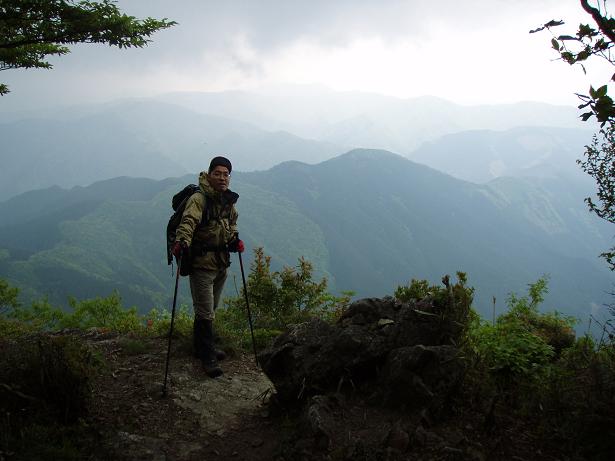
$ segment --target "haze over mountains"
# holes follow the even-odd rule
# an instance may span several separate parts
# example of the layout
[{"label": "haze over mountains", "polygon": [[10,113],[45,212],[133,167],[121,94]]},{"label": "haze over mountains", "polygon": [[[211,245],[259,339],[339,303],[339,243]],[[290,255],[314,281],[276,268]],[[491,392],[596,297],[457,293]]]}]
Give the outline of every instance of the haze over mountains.
[{"label": "haze over mountains", "polygon": [[582,317],[603,304],[613,276],[597,255],[613,244],[610,226],[588,213],[582,199],[593,192],[593,183],[574,163],[591,139],[592,127],[578,121],[575,109],[535,103],[469,107],[430,97],[405,100],[362,93],[338,93],[312,87],[299,94],[290,88],[260,93],[236,92],[164,95],[154,99],[142,99],[29,113],[0,113],[1,167],[0,176],[0,252],[0,276],[21,287],[28,298],[45,295],[62,304],[68,295],[93,298],[118,288],[128,304],[137,304],[142,310],[168,302],[169,271],[165,263],[164,234],[171,195],[188,182],[194,182],[213,154],[228,153],[234,164],[232,188],[239,192],[242,236],[251,248],[262,244],[276,266],[293,265],[301,255],[313,262],[317,274],[328,276],[335,290],[355,290],[358,296],[383,296],[414,277],[438,282],[443,274],[464,270],[477,290],[476,306],[485,314],[494,295],[502,306],[508,291],[520,291],[543,274],[551,275],[549,306]]},{"label": "haze over mountains", "polygon": [[[139,176],[159,179],[201,170],[206,159],[215,154],[228,151],[233,158],[237,169],[243,171],[264,170],[286,160],[316,163],[338,155],[354,147],[385,149],[414,159],[414,151],[427,142],[434,142],[450,156],[458,150],[437,140],[442,136],[467,130],[499,130],[490,135],[505,142],[508,136],[499,132],[521,126],[526,127],[552,126],[588,130],[588,126],[578,122],[574,108],[535,103],[486,106],[461,106],[433,97],[418,98],[406,100],[369,94],[334,92],[317,87],[284,88],[278,91],[255,93],[236,92],[168,94],[155,99],[126,100],[113,103],[75,107],[40,112],[0,113],[0,133],[3,167],[0,173],[0,200],[34,189],[56,185],[70,187],[119,176]],[[560,138],[559,145],[567,145],[565,129],[557,134],[542,132],[534,133],[534,137]],[[432,155],[424,155],[426,147],[419,149],[417,160],[454,174],[441,165],[430,163]],[[579,136],[581,146],[589,141],[591,131]],[[474,144],[470,139],[464,146],[463,157]],[[518,153],[511,148],[505,155],[513,159]]]}]

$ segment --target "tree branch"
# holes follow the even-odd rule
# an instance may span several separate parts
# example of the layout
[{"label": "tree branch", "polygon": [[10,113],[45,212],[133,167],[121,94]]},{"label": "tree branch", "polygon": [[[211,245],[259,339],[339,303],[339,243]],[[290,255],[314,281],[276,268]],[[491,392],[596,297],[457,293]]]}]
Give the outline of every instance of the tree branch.
[{"label": "tree branch", "polygon": [[602,15],[598,9],[593,7],[589,5],[588,0],[580,0],[581,5],[584,10],[591,15],[594,20],[603,34],[609,38],[613,42],[615,42],[615,32],[611,26],[609,25],[609,21]]}]

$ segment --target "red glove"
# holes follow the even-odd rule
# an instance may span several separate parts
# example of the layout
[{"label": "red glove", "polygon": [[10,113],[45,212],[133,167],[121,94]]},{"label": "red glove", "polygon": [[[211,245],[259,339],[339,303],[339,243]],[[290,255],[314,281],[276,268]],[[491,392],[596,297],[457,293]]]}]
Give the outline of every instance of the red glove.
[{"label": "red glove", "polygon": [[243,253],[245,249],[245,248],[244,244],[242,240],[238,238],[236,238],[228,244],[228,250],[231,252],[236,252]]},{"label": "red glove", "polygon": [[177,258],[180,258],[183,254],[187,248],[187,244],[183,241],[176,241],[174,245],[172,250],[172,254]]}]

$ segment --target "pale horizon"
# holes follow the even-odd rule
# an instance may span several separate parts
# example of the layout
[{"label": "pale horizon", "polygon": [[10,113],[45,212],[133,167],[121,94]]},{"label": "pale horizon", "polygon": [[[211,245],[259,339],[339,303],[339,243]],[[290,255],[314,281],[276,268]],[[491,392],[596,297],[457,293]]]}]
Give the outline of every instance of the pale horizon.
[{"label": "pale horizon", "polygon": [[567,24],[558,28],[557,33],[573,33],[578,22],[592,22],[575,0],[520,0],[516,2],[471,0],[463,3],[448,1],[440,2],[436,10],[430,2],[393,0],[386,2],[364,1],[314,2],[308,6],[300,2],[269,1],[254,3],[186,0],[172,3],[161,0],[122,0],[117,3],[124,12],[142,18],[148,16],[176,20],[180,24],[152,35],[153,42],[143,49],[120,50],[104,45],[75,45],[69,55],[51,59],[53,70],[9,70],[0,73],[0,81],[9,84],[12,93],[0,98],[0,111],[34,110],[45,107],[104,102],[127,98],[150,97],[172,92],[258,91],[262,88],[280,85],[316,85],[338,91],[357,91],[405,99],[432,95],[460,105],[506,104],[529,101],[570,106],[579,104],[574,92],[587,92],[590,84],[601,85],[610,79],[611,67],[597,60],[588,63],[588,73],[557,60],[557,54],[550,46],[550,33],[528,34],[530,30],[551,19],[563,19]]}]

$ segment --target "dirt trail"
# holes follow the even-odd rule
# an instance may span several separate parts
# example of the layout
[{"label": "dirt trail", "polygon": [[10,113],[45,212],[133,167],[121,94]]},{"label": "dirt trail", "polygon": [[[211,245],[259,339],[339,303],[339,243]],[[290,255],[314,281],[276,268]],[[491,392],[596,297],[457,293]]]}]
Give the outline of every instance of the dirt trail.
[{"label": "dirt trail", "polygon": [[88,420],[99,432],[100,452],[94,454],[95,459],[148,460],[160,461],[209,459],[266,460],[274,459],[278,432],[267,411],[266,400],[273,390],[270,382],[256,365],[253,356],[241,354],[221,362],[225,375],[215,379],[208,378],[201,369],[200,362],[191,356],[188,350],[180,344],[175,346],[172,353],[167,397],[161,395],[166,353],[166,341],[160,338],[143,340],[146,352],[135,353],[123,337],[90,339],[94,347],[104,355],[107,366],[94,384],[93,403]]}]

